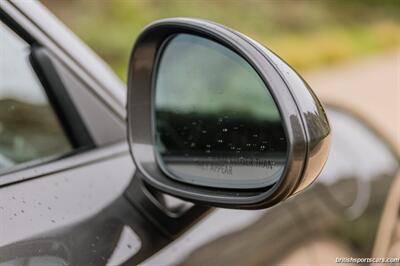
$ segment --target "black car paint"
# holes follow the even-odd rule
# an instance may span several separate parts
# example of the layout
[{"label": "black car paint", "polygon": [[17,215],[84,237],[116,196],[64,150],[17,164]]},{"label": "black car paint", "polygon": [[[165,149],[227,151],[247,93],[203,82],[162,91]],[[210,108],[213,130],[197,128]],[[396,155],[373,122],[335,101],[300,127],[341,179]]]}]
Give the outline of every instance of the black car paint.
[{"label": "black car paint", "polygon": [[[71,47],[76,47],[79,43],[69,46],[60,36],[56,37],[41,23],[36,13],[20,4],[2,2],[0,17],[9,23],[12,19],[15,28],[22,28],[28,33],[34,33],[37,39],[31,38],[47,48],[75,75],[86,84],[78,90],[95,99],[95,104],[102,106],[107,114],[114,118],[110,120],[92,119],[91,115],[86,113],[85,123],[95,123],[111,129],[105,134],[96,137],[97,130],[92,131],[96,140],[96,149],[84,151],[17,169],[11,173],[0,174],[0,265],[42,265],[48,263],[62,265],[115,265],[124,263],[134,265],[145,260],[144,265],[176,264],[180,262],[192,251],[197,250],[200,255],[208,246],[199,247],[220,236],[236,230],[250,235],[251,226],[241,231],[239,230],[257,220],[274,226],[265,226],[264,241],[255,243],[267,245],[271,249],[264,255],[272,262],[278,260],[284,253],[305,240],[312,241],[310,237],[316,231],[325,233],[332,229],[328,225],[318,222],[314,217],[328,219],[334,216],[341,223],[351,223],[353,218],[345,216],[345,208],[339,206],[327,195],[338,190],[333,186],[317,184],[304,194],[267,211],[238,211],[216,210],[175,241],[171,243],[179,234],[173,235],[167,233],[160,227],[173,225],[161,224],[158,216],[147,217],[142,209],[134,207],[137,194],[131,197],[125,191],[130,185],[135,171],[135,167],[129,154],[127,144],[124,140],[124,126],[116,127],[109,121],[114,120],[123,123],[124,117],[124,104],[121,89],[111,73],[103,69],[103,75],[96,77],[96,68],[103,68],[95,64],[96,60],[80,60]],[[374,165],[375,169],[385,175],[389,183],[399,165],[382,170],[380,165]],[[278,232],[284,230],[289,237],[279,242],[280,237],[274,234],[274,229]],[[385,195],[388,186],[380,186],[380,194]],[[362,163],[358,156],[354,156],[352,164]],[[339,138],[347,138],[343,132],[335,132]],[[356,173],[354,179],[363,180],[361,173]],[[217,223],[222,219],[229,219],[229,224]],[[338,230],[334,229],[337,238],[343,239]],[[80,97],[76,97],[74,103],[79,106]],[[348,123],[348,128],[357,127],[354,123]],[[333,180],[340,179],[340,175],[329,177]],[[215,240],[226,244],[231,242],[223,240]],[[33,10],[40,11],[42,7],[34,7]],[[305,228],[298,228],[297,224],[303,224]],[[201,262],[206,262],[213,258],[206,258]],[[383,143],[382,139],[376,138],[377,142]],[[346,149],[342,146],[337,146],[339,150]],[[387,151],[396,160],[397,156]],[[336,161],[330,162],[335,168]],[[246,217],[242,222],[238,217]],[[247,241],[257,241],[256,237]],[[354,239],[350,239],[348,243],[354,243]],[[333,216],[331,210],[337,210]],[[193,258],[196,263],[199,256]],[[49,18],[43,17],[42,22]],[[82,59],[86,56],[83,51]]]}]

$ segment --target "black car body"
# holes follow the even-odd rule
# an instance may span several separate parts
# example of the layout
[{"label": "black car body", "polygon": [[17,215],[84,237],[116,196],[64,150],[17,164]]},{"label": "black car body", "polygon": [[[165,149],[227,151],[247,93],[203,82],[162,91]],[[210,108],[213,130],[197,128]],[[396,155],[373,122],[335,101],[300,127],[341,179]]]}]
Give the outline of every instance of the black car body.
[{"label": "black car body", "polygon": [[[317,182],[304,193],[267,210],[253,211],[214,209],[202,214],[192,213],[178,220],[170,220],[155,212],[144,210],[136,204],[145,198],[146,190],[131,180],[136,169],[129,153],[126,133],[125,86],[99,58],[83,44],[42,6],[36,2],[2,1],[0,7],[0,28],[24,45],[26,66],[33,66],[32,76],[39,81],[39,87],[48,99],[47,110],[40,110],[32,103],[7,103],[0,97],[0,108],[6,106],[0,117],[12,106],[26,117],[30,113],[34,118],[44,118],[49,111],[54,113],[51,121],[63,121],[59,126],[59,132],[50,132],[42,138],[48,139],[55,135],[55,153],[43,151],[46,156],[32,160],[28,158],[15,165],[0,157],[4,167],[0,168],[0,265],[137,265],[169,265],[181,263],[185,265],[260,265],[284,263],[292,257],[307,264],[328,262],[333,264],[336,257],[399,256],[398,241],[385,223],[398,223],[398,207],[386,208],[384,213],[385,204],[396,187],[396,172],[399,167],[398,157],[389,144],[369,126],[348,112],[329,106],[328,111],[334,133],[331,153],[326,166]],[[58,71],[57,75],[52,75],[45,67],[50,64]],[[179,207],[181,202],[171,197],[168,204]],[[378,242],[386,247],[382,252],[374,245]],[[324,248],[331,250],[329,256],[321,255]],[[16,71],[12,79],[23,79]],[[21,136],[40,140],[40,136]],[[67,137],[69,145],[61,143]],[[37,127],[40,122],[31,122]],[[0,51],[0,55],[10,52]]]}]

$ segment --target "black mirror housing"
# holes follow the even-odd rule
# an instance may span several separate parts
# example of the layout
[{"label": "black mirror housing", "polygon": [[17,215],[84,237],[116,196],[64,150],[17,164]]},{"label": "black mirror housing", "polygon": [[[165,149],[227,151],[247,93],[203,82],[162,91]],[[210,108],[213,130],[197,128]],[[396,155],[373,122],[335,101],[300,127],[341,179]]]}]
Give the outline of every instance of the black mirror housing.
[{"label": "black mirror housing", "polygon": [[[328,155],[331,131],[327,117],[321,103],[304,80],[286,63],[271,51],[244,35],[221,25],[208,21],[186,18],[176,18],[157,21],[149,25],[138,38],[132,52],[129,65],[128,80],[128,99],[127,103],[128,133],[130,151],[143,180],[147,185],[165,193],[190,201],[218,207],[249,209],[256,209],[269,207],[305,189],[316,179],[323,167]],[[281,176],[275,183],[262,186],[230,186],[222,184],[217,186],[205,183],[187,182],[183,179],[166,170],[161,161],[156,142],[155,100],[157,75],[163,51],[168,41],[179,34],[183,34],[200,37],[218,44],[232,51],[245,60],[259,76],[272,97],[278,109],[282,123],[286,145],[286,159]]]}]

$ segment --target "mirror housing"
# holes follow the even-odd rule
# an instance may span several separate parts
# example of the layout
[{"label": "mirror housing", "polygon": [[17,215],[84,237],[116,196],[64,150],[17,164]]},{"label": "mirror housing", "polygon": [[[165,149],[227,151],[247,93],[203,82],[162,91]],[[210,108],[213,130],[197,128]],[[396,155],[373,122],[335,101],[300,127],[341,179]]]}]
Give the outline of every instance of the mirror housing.
[{"label": "mirror housing", "polygon": [[[306,82],[285,62],[269,50],[248,37],[242,34],[218,24],[208,21],[186,18],[176,18],[157,21],[149,25],[140,35],[134,46],[130,59],[128,77],[128,99],[127,103],[128,135],[131,154],[144,182],[149,186],[163,192],[185,200],[217,207],[249,209],[256,209],[269,207],[303,190],[311,184],[319,174],[323,167],[328,155],[331,131],[327,117],[321,104]],[[155,82],[161,55],[163,48],[169,39],[178,34],[185,34],[197,36],[216,42],[234,52],[245,60],[259,75],[275,102],[280,114],[287,144],[286,162],[281,178],[275,183],[265,187],[250,187],[246,189],[227,187],[212,187],[184,182],[180,182],[177,178],[171,178],[171,173],[166,172],[160,163],[157,150],[155,138],[154,98],[156,93]]]}]

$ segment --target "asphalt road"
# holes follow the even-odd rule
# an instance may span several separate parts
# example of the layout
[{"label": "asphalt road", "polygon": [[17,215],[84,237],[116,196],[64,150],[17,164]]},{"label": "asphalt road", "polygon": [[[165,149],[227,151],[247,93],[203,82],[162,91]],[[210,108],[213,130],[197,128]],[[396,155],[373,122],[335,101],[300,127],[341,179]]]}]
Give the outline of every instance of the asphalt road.
[{"label": "asphalt road", "polygon": [[395,146],[398,152],[400,152],[400,50],[386,54],[368,57],[331,67],[315,71],[304,73],[305,78],[323,102],[332,104],[342,106],[355,112],[368,121]]}]

